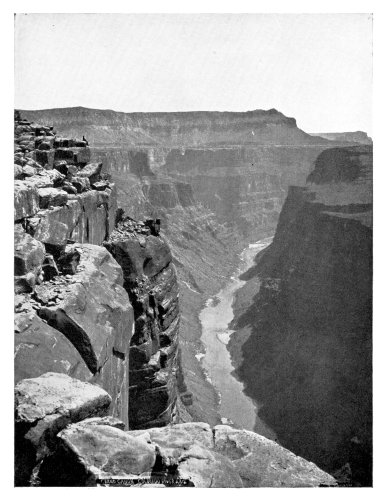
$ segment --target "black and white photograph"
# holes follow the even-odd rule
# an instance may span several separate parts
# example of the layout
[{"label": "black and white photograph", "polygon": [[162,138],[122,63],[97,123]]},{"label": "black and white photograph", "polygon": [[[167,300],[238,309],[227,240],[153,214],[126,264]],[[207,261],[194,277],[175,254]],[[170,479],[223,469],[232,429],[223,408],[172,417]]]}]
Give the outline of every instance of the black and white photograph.
[{"label": "black and white photograph", "polygon": [[[373,29],[377,16],[370,12],[226,13],[142,12],[36,12],[32,12],[19,11],[12,16],[14,79],[13,118],[14,198],[14,302],[13,373],[13,479],[14,487],[176,488],[373,488]],[[2,116],[7,130],[12,131],[11,116]]]}]

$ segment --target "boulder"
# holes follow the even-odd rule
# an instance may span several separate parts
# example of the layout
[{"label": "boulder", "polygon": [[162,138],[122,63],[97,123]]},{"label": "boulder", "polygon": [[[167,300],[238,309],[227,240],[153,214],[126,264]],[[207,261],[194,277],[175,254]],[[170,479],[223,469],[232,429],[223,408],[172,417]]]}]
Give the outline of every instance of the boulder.
[{"label": "boulder", "polygon": [[55,150],[51,149],[49,150],[35,150],[35,160],[41,165],[46,168],[52,169],[54,164],[55,154]]},{"label": "boulder", "polygon": [[58,160],[54,162],[53,166],[54,170],[56,170],[62,174],[62,175],[66,176],[68,171],[68,165],[66,160]]},{"label": "boulder", "polygon": [[92,184],[99,181],[100,180],[100,176],[102,169],[103,163],[88,163],[78,174],[79,177],[84,177],[88,178],[91,184]]},{"label": "boulder", "polygon": [[66,182],[65,180],[62,186],[62,189],[69,194],[77,194],[77,189],[70,181],[66,180]]},{"label": "boulder", "polygon": [[36,170],[34,167],[27,164],[22,168],[22,172],[25,177],[31,177],[35,175],[36,175]]},{"label": "boulder", "polygon": [[58,170],[54,169],[50,170],[45,171],[45,175],[49,177],[54,187],[60,187],[63,183],[65,179],[65,175],[61,174]]},{"label": "boulder", "polygon": [[37,378],[25,379],[19,382],[15,388],[15,449],[16,453],[15,474],[15,486],[25,486],[30,484],[33,470],[55,447],[55,435],[70,424],[92,416],[105,416],[111,401],[110,396],[100,387],[74,379],[65,374],[49,372]]},{"label": "boulder", "polygon": [[120,264],[123,270],[125,279],[128,283],[133,283],[135,279],[144,275],[150,278],[162,271],[172,260],[172,258],[169,246],[160,237],[150,236],[141,239],[137,237],[130,237],[120,238],[114,232],[111,238],[105,245]]},{"label": "boulder", "polygon": [[21,166],[17,164],[14,164],[14,179],[23,179],[24,177],[23,171]]},{"label": "boulder", "polygon": [[26,164],[28,160],[24,157],[23,153],[15,153],[14,156],[14,164],[16,164],[22,167]]},{"label": "boulder", "polygon": [[39,212],[39,216],[27,220],[27,231],[33,235],[38,240],[48,245],[61,247],[65,246],[70,233],[68,225],[60,220],[62,215],[67,215],[68,218],[69,209],[64,214],[61,208],[68,208],[66,207],[57,207],[52,210],[48,210]]},{"label": "boulder", "polygon": [[42,188],[38,189],[39,198],[39,202],[40,208],[44,209],[50,207],[57,206],[61,206],[66,204],[68,200],[68,196],[66,192],[60,189],[55,188]]},{"label": "boulder", "polygon": [[243,481],[244,487],[305,487],[336,486],[337,484],[334,478],[321,470],[314,464],[296,455],[272,441],[262,436],[250,431],[234,429],[224,425],[218,425],[214,429],[215,450],[220,453],[230,458]]},{"label": "boulder", "polygon": [[93,421],[87,420],[70,426],[59,433],[58,438],[60,444],[56,453],[52,455],[40,471],[40,477],[43,485],[50,486],[96,486],[101,479],[107,480],[116,477],[122,479],[145,474],[150,475],[156,461],[156,453],[155,446],[133,436],[117,427],[108,425],[93,419]]},{"label": "boulder", "polygon": [[35,215],[39,209],[39,196],[36,187],[33,186],[24,181],[17,180],[14,184],[14,221],[18,220]]},{"label": "boulder", "polygon": [[107,188],[109,187],[109,183],[105,181],[97,181],[99,182],[95,182],[92,184],[92,188],[98,191],[103,191]]},{"label": "boulder", "polygon": [[37,172],[37,174],[26,179],[25,182],[27,184],[33,186],[38,189],[41,188],[49,187],[53,187],[53,182],[50,176],[47,172],[49,171],[43,169],[41,172]]},{"label": "boulder", "polygon": [[45,251],[44,245],[40,242],[36,240],[26,233],[20,224],[16,224],[14,231],[14,263],[15,285],[15,292],[17,293],[31,291],[42,271],[42,267]]},{"label": "boulder", "polygon": [[91,189],[89,179],[86,177],[74,176],[71,181],[73,185],[76,189],[78,193],[82,193],[83,192]]}]

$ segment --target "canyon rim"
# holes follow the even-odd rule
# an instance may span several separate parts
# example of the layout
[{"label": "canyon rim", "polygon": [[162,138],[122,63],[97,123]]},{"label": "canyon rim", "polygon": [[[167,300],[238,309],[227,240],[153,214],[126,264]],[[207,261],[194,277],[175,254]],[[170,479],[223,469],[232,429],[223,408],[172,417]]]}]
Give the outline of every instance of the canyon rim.
[{"label": "canyon rim", "polygon": [[373,237],[373,146],[371,136],[371,16],[367,14],[209,14],[16,14],[15,21],[14,204],[14,485],[34,487],[58,486],[243,488],[368,487],[373,486],[373,367],[372,309]]}]

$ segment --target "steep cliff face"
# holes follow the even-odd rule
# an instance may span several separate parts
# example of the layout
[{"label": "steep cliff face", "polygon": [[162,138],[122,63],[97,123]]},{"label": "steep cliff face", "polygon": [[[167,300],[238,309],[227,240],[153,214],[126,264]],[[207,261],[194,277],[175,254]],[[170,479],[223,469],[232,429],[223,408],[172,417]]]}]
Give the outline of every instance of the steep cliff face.
[{"label": "steep cliff face", "polygon": [[[248,292],[253,298],[247,307],[238,304],[236,326],[246,341],[237,357],[237,373],[245,383],[247,392],[261,405],[260,416],[274,429],[283,445],[313,461],[326,470],[340,474],[346,469],[346,482],[356,485],[371,485],[372,412],[372,149],[369,145],[326,150],[319,156],[305,188],[291,187],[282,210],[273,243],[259,258],[255,268],[248,273]],[[238,337],[236,333],[229,348],[236,353]]]},{"label": "steep cliff face", "polygon": [[[166,425],[176,418],[176,382],[179,318],[177,282],[169,248],[152,226],[130,220],[130,227],[116,225],[118,211],[115,186],[102,171],[102,162],[90,163],[90,151],[87,142],[57,137],[52,127],[41,126],[22,119],[15,113],[15,382],[49,372],[58,372],[101,386],[109,393],[111,399],[110,414],[135,427],[149,425]],[[125,244],[119,241],[123,228],[129,236]],[[139,387],[149,387],[146,398]],[[134,264],[128,276],[127,260]],[[101,245],[108,240],[111,253]],[[112,257],[111,252],[119,259],[119,263]],[[182,190],[181,196],[189,196]]]},{"label": "steep cliff face", "polygon": [[22,379],[41,375],[50,371],[62,373],[99,385],[108,391],[112,399],[110,412],[128,424],[129,358],[129,346],[134,327],[133,310],[123,284],[122,269],[106,250],[99,246],[113,229],[117,204],[115,185],[102,177],[101,164],[89,163],[90,151],[85,141],[58,138],[53,129],[28,122],[16,115],[15,125],[15,377],[16,382]]},{"label": "steep cliff face", "polygon": [[178,299],[178,285],[169,247],[159,234],[159,227],[140,226],[127,217],[120,222],[105,245],[123,269],[124,285],[134,309],[135,321],[135,331],[131,342],[129,362],[130,367],[129,380],[129,419],[131,430],[167,424],[177,419],[177,385],[176,374],[178,367],[178,335],[180,318]]}]

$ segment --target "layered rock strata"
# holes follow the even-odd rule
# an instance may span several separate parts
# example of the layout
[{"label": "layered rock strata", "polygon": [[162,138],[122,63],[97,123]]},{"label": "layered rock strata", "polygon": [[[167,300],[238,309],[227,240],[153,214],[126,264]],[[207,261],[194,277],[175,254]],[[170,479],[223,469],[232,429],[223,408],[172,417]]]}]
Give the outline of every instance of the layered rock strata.
[{"label": "layered rock strata", "polygon": [[76,135],[77,127],[82,127],[90,142],[106,144],[117,143],[132,145],[156,145],[164,147],[182,147],[188,145],[195,146],[204,144],[208,146],[230,144],[317,144],[322,144],[325,140],[321,138],[313,138],[298,128],[294,118],[287,117],[275,109],[265,110],[256,110],[244,112],[191,112],[127,113],[78,107],[30,111],[23,111],[24,115],[28,118],[48,123],[54,123],[64,132],[71,136]]},{"label": "layered rock strata", "polygon": [[42,375],[47,372],[58,372],[100,385],[109,393],[112,400],[109,412],[128,424],[129,347],[134,328],[133,310],[123,284],[122,269],[101,244],[114,228],[117,203],[114,184],[104,177],[101,164],[89,163],[90,151],[85,141],[57,138],[52,127],[41,126],[24,120],[16,113],[15,118],[15,350],[15,381]]},{"label": "layered rock strata", "polygon": [[130,348],[130,364],[129,414],[130,428],[135,429],[167,424],[176,419],[176,406],[177,390],[175,377],[178,367],[178,333],[180,317],[179,312],[177,279],[169,247],[159,233],[159,225],[138,223],[129,218],[124,218],[117,226],[108,240],[104,244],[122,268],[124,277],[124,286],[129,295],[134,310],[135,326]]},{"label": "layered rock strata", "polygon": [[[259,255],[257,266],[247,274],[249,294],[257,293],[244,310],[236,305],[238,318],[235,325],[243,336],[248,331],[247,339],[237,360],[237,373],[245,383],[247,393],[263,406],[259,414],[275,432],[283,445],[340,477],[347,485],[371,485],[372,414],[372,146],[358,146],[325,150],[318,158],[306,186],[290,188],[272,245]],[[236,352],[239,338],[237,333],[230,345],[231,351]]]}]

